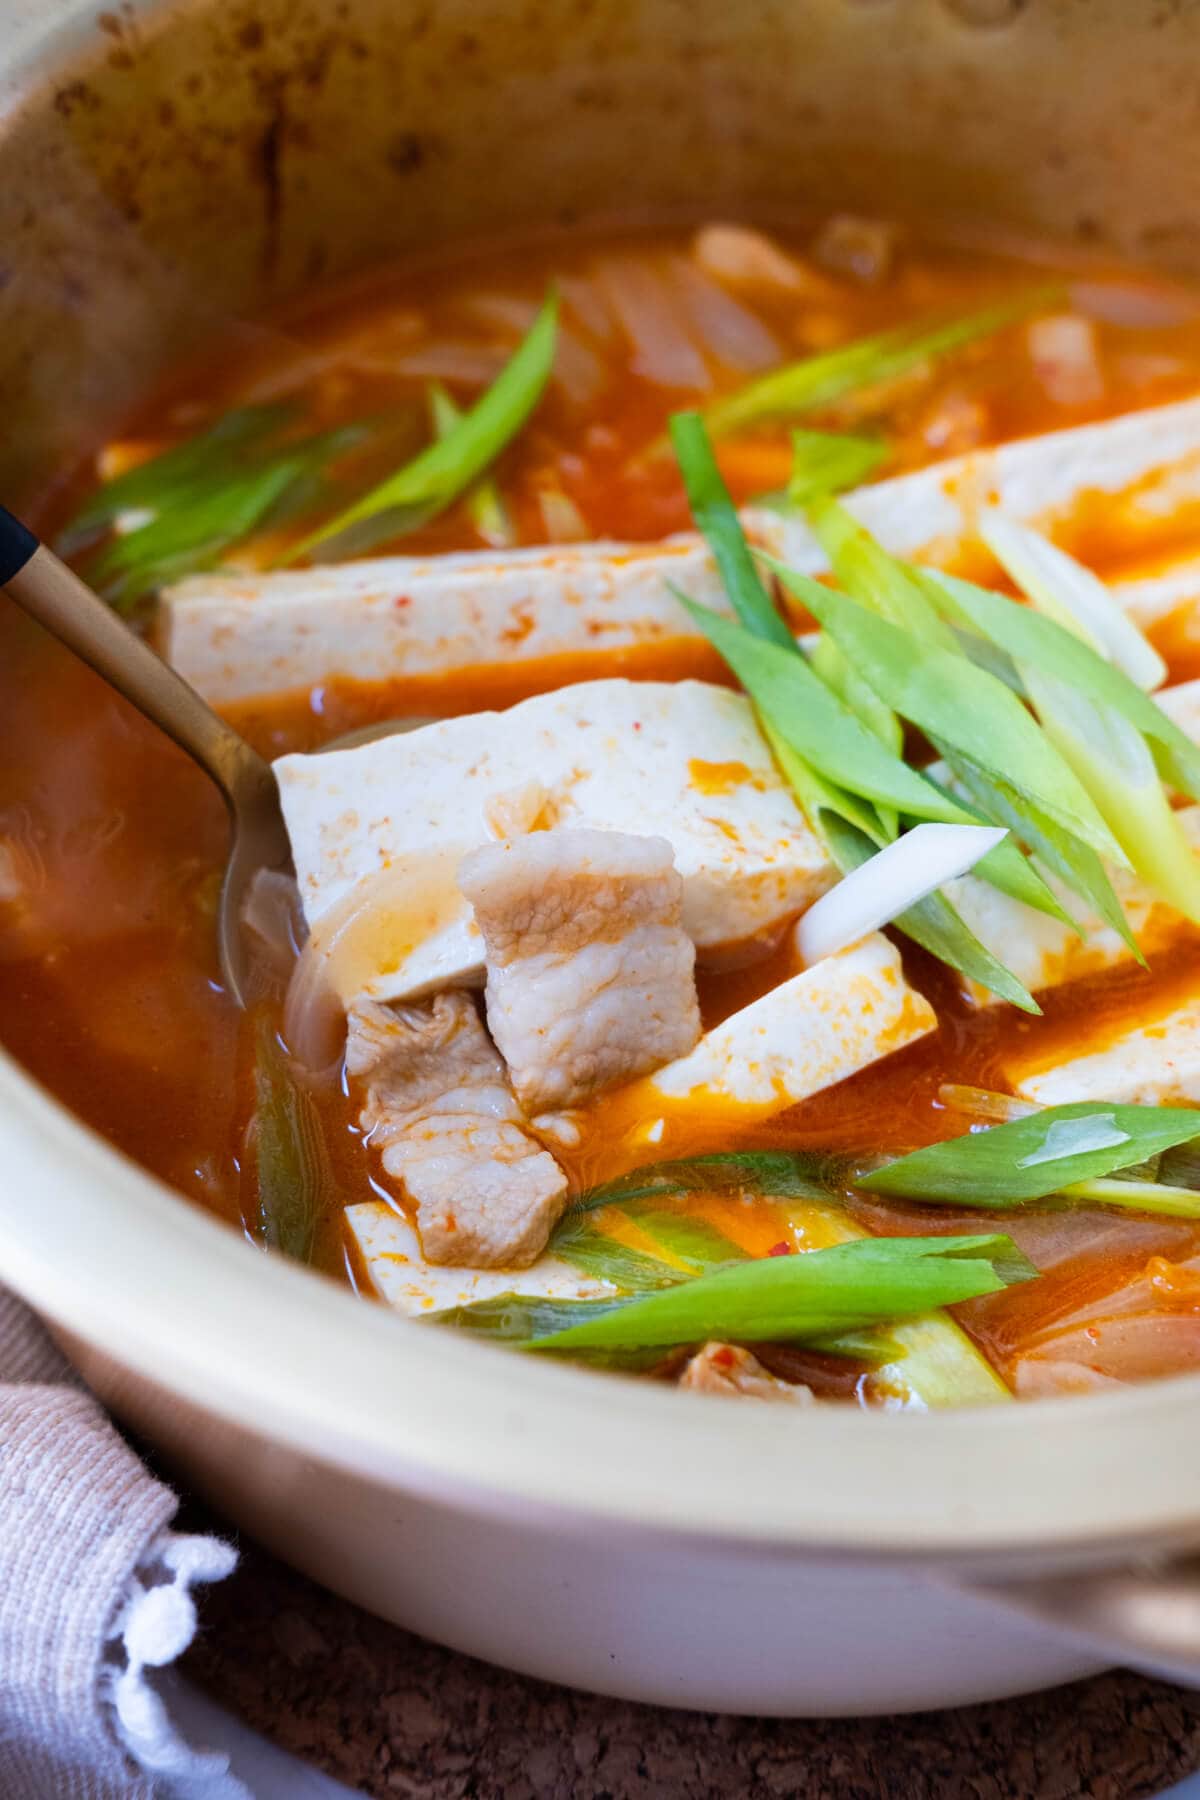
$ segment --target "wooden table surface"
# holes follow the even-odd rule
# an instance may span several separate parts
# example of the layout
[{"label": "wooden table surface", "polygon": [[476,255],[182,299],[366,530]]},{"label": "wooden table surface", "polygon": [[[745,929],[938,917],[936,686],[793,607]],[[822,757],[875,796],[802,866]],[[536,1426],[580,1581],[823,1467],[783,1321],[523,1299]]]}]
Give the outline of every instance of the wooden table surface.
[{"label": "wooden table surface", "polygon": [[1200,1696],[1126,1672],[1026,1699],[941,1713],[860,1721],[780,1721],[659,1710],[590,1696],[510,1674],[423,1642],[320,1589],[245,1542],[240,1570],[203,1599],[201,1633],[185,1664],[187,1674],[264,1735],[376,1800],[726,1800],[1144,1800],[1200,1768]]}]

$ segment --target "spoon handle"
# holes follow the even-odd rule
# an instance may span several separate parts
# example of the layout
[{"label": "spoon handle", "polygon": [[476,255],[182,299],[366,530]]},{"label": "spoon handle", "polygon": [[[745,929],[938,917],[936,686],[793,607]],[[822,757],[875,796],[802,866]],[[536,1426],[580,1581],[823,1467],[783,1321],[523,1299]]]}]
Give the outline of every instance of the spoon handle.
[{"label": "spoon handle", "polygon": [[275,784],[269,765],[168,665],[23,524],[0,506],[0,584],[20,607],[80,657],[200,764],[217,784],[231,809]]}]

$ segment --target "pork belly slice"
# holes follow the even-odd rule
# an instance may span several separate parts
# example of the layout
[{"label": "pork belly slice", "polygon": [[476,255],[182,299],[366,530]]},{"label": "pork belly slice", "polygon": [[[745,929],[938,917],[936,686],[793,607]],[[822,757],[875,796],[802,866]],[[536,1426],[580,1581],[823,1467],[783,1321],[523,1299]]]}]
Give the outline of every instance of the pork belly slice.
[{"label": "pork belly slice", "polygon": [[1152,1016],[1125,1028],[1101,1047],[1075,1055],[1058,1048],[1053,1060],[1011,1057],[1004,1065],[1004,1075],[1018,1095],[1046,1106],[1095,1100],[1148,1105],[1200,1104],[1200,994],[1165,1015]]},{"label": "pork belly slice", "polygon": [[[379,681],[559,655],[619,651],[699,636],[671,587],[724,612],[729,607],[712,561],[696,536],[684,535],[653,546],[601,542],[546,550],[487,551],[432,558],[388,558],[296,573],[199,575],[165,591],[162,610],[164,655],[211,701],[224,704],[338,679]],[[1200,401],[1190,400],[962,456],[855,491],[847,501],[854,514],[895,553],[952,562],[963,550],[981,505],[996,504],[1013,518],[1069,533],[1070,513],[1084,494],[1097,491],[1117,498],[1125,542],[1154,541],[1171,513],[1200,499]],[[742,515],[750,537],[803,572],[819,575],[828,567],[823,553],[801,520],[752,509]]]},{"label": "pork belly slice", "polygon": [[428,1003],[395,1009],[359,999],[349,1008],[346,1069],[366,1092],[359,1123],[381,1155],[382,1167],[414,1205],[424,1254],[429,1263],[517,1268],[534,1262],[566,1205],[567,1179],[551,1155],[529,1136],[498,1052],[488,1038],[470,995],[441,994]]},{"label": "pork belly slice", "polygon": [[[284,757],[275,764],[308,924],[312,928],[358,884],[420,852],[445,851],[456,866],[469,852],[510,832],[505,801],[539,784],[538,823],[552,828],[583,826],[669,840],[683,884],[683,927],[701,952],[743,941],[786,921],[831,885],[836,873],[780,776],[745,697],[702,682],[639,683],[618,679],[570,686],[498,712],[467,715],[344,751]],[[355,990],[385,1000],[479,981],[483,971],[483,943],[476,925],[455,889],[443,920],[414,942],[406,919],[392,944],[384,928],[372,936],[373,969],[362,968]]]},{"label": "pork belly slice", "polygon": [[486,1004],[489,1029],[506,1062],[518,1099],[529,1114],[569,1106],[677,1058],[695,1046],[701,1027],[694,973],[695,949],[682,927],[683,886],[666,839],[568,827],[484,846],[463,860],[458,882],[474,911],[486,948]]},{"label": "pork belly slice", "polygon": [[795,1104],[910,1044],[937,1027],[936,1015],[926,999],[906,982],[897,949],[878,932],[793,976],[704,1035],[691,1053],[646,1078],[647,1139],[654,1142],[655,1106],[727,1105],[762,1119]]},{"label": "pork belly slice", "polygon": [[450,1267],[428,1262],[416,1231],[403,1215],[383,1202],[364,1202],[344,1209],[346,1223],[371,1281],[380,1298],[404,1314],[417,1317],[517,1292],[528,1297],[559,1299],[600,1299],[617,1292],[609,1283],[585,1275],[551,1255],[542,1255],[528,1268]]},{"label": "pork belly slice", "polygon": [[747,1398],[787,1403],[807,1407],[815,1404],[815,1397],[808,1386],[784,1381],[772,1374],[745,1348],[713,1341],[690,1358],[679,1380],[680,1387],[691,1391],[735,1398]]}]

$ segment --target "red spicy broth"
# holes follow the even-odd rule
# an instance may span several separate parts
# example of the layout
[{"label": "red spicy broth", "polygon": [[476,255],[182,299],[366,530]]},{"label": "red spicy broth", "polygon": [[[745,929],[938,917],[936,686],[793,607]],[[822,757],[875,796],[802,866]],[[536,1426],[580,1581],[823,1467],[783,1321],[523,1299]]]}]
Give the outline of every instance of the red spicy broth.
[{"label": "red spicy broth", "polygon": [[[551,278],[561,283],[568,351],[547,397],[496,471],[521,544],[584,536],[649,540],[689,525],[674,463],[640,456],[677,409],[734,389],[764,368],[930,312],[965,310],[1029,284],[1029,269],[1001,259],[906,243],[865,281],[814,262],[807,234],[783,241],[802,276],[795,286],[715,281],[682,233],[512,246],[431,269],[388,271],[348,292],[319,294],[252,340],[234,332],[124,424],[103,466],[124,466],[193,432],[231,406],[286,397],[317,427],[387,408],[420,407],[429,379],[440,379],[465,404],[496,374]],[[49,1089],[111,1142],[219,1217],[253,1234],[257,1197],[247,1138],[254,1112],[253,1035],[221,988],[212,929],[226,834],[220,801],[190,762],[90,673],[0,599],[0,1040]],[[909,976],[936,1002],[938,1032],[765,1125],[698,1120],[687,1149],[757,1145],[902,1150],[961,1129],[937,1095],[944,1082],[995,1088],[1013,1046],[1044,1049],[1111,1034],[1133,1013],[1200,986],[1200,935],[1185,929],[1148,972],[1127,968],[1049,993],[1043,1020],[969,1006],[942,968],[906,949]],[[875,394],[871,418],[887,430],[890,473],[967,449],[1165,401],[1200,389],[1200,310],[1159,307],[1164,324],[1094,322],[1094,381],[1067,385],[1048,378],[1018,325]],[[377,687],[336,684],[238,707],[232,719],[266,754],[313,747],[386,716],[443,716],[502,705],[597,673],[726,679],[705,648],[674,649],[498,667]],[[317,1265],[345,1278],[341,1207],[371,1196],[374,1171],[345,1092],[332,1085],[321,1099],[337,1194],[318,1230]],[[1053,1282],[978,1307],[973,1327],[1003,1372],[1058,1305]],[[719,458],[736,500],[784,483],[791,467],[788,431],[781,426],[722,444]],[[743,1006],[778,978],[771,963],[700,981],[706,1023]],[[652,314],[637,320],[636,296],[648,275],[692,322],[684,351],[656,341]],[[469,516],[460,505],[393,548],[431,553],[479,547]],[[48,496],[43,524],[53,527],[98,480],[90,459]],[[1131,551],[1092,517],[1080,523],[1093,561],[1114,570]],[[950,1216],[914,1226],[908,1210],[873,1206],[862,1215],[872,1229],[952,1229]],[[588,1138],[565,1162],[581,1184],[604,1170],[602,1146]],[[1200,1227],[1173,1225],[1169,1249],[1175,1263],[1200,1254]],[[1126,1260],[1114,1252],[1091,1271],[1100,1287],[1126,1278]],[[845,403],[811,422],[853,427],[860,403]],[[809,1358],[820,1391],[845,1393],[844,1371],[820,1381],[821,1358]]]}]

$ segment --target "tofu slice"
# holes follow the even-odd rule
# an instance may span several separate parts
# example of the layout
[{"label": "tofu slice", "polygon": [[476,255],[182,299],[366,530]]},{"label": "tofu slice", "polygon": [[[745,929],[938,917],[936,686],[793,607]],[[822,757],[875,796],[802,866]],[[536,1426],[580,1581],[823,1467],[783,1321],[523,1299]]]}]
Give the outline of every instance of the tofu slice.
[{"label": "tofu slice", "polygon": [[[1087,932],[1085,939],[1058,921],[1003,894],[973,874],[946,884],[945,891],[971,930],[1034,994],[1110,968],[1131,958],[1127,947],[1119,934],[1085,909],[1078,897],[1051,875],[1048,885]],[[1130,871],[1117,869],[1108,871],[1136,938],[1147,955],[1162,948],[1180,927],[1180,918]],[[1160,690],[1154,697],[1165,713],[1191,738],[1200,743],[1200,680]],[[1189,806],[1178,815],[1192,848],[1200,855],[1200,806]],[[971,982],[966,989],[981,1007],[1003,1004],[999,997]],[[945,764],[935,763],[929,773],[951,786],[955,785]]]},{"label": "tofu slice", "polygon": [[690,535],[649,546],[604,542],[533,549],[374,559],[297,573],[197,575],[166,591],[162,602],[163,651],[167,659],[214,704],[227,704],[267,694],[292,692],[334,679],[373,681],[454,673],[488,664],[525,662],[571,653],[594,655],[697,638],[696,628],[671,591],[672,584],[705,605],[727,613],[728,604],[715,568],[699,540]]},{"label": "tofu slice", "polygon": [[[450,866],[496,836],[497,808],[537,780],[540,824],[591,827],[669,841],[683,885],[683,927],[700,951],[749,938],[810,904],[835,878],[825,853],[785,788],[745,697],[703,682],[637,683],[618,679],[564,688],[506,710],[465,716],[344,751],[285,757],[275,764],[308,924],[313,927],[357,885],[415,855],[439,851]],[[354,990],[378,999],[405,997],[480,979],[484,950],[477,926],[451,880],[443,913],[423,921],[421,936],[408,942],[411,920],[398,927],[395,942],[382,925],[371,935],[370,966],[356,965]]]},{"label": "tofu slice", "polygon": [[1159,690],[1154,696],[1155,701],[1179,729],[1200,745],[1200,680],[1193,680]]},{"label": "tofu slice", "polygon": [[[727,605],[715,568],[698,538],[686,535],[652,546],[601,542],[549,550],[487,551],[432,558],[396,557],[298,573],[201,575],[166,590],[161,613],[165,658],[216,705],[298,690],[336,678],[377,681],[458,671],[484,664],[624,650],[698,636],[670,587],[723,611]],[[952,562],[960,555],[982,505],[998,504],[1010,517],[1069,533],[1070,514],[1082,496],[1099,491],[1115,499],[1126,543],[1154,539],[1174,512],[1200,500],[1200,400],[1191,400],[962,456],[857,491],[847,501],[851,509],[894,553]],[[827,559],[801,520],[751,508],[743,516],[749,534],[764,547],[811,575],[825,571]]]},{"label": "tofu slice", "polygon": [[[1132,960],[1121,935],[1084,907],[1079,898],[1051,875],[1047,882],[1087,933],[1082,939],[1070,927],[996,890],[982,879],[968,875],[946,885],[945,892],[975,935],[1003,962],[1032,993],[1050,989]],[[1114,888],[1141,949],[1149,955],[1170,941],[1182,926],[1179,914],[1155,895],[1130,870],[1110,870]],[[1194,850],[1200,853],[1200,805],[1182,810],[1178,817]],[[968,991],[980,1006],[1003,1004],[998,996],[972,982]]]},{"label": "tofu slice", "polygon": [[692,1053],[667,1065],[626,1093],[644,1098],[646,1141],[654,1141],[655,1113],[683,1106],[731,1104],[743,1115],[765,1118],[812,1096],[936,1029],[937,1019],[931,1006],[904,978],[898,950],[878,932],[790,978],[704,1035]]},{"label": "tofu slice", "polygon": [[434,1265],[424,1260],[416,1231],[398,1210],[374,1200],[345,1208],[345,1219],[373,1284],[382,1299],[401,1312],[414,1317],[516,1292],[535,1297],[565,1299],[596,1299],[615,1292],[611,1284],[584,1275],[556,1257],[544,1256],[529,1268],[507,1270]]},{"label": "tofu slice", "polygon": [[1193,399],[1125,415],[1110,421],[1050,433],[967,454],[857,491],[846,504],[892,553],[950,564],[974,532],[978,513],[989,505],[1055,536],[1070,536],[1071,514],[1085,497],[1101,493],[1111,500],[1110,512],[1121,520],[1125,544],[1154,539],[1181,509],[1200,502],[1200,400]]},{"label": "tofu slice", "polygon": [[1118,581],[1111,584],[1112,595],[1140,629],[1146,632],[1176,614],[1193,611],[1200,600],[1200,558],[1192,556],[1174,560],[1152,574]]},{"label": "tofu slice", "polygon": [[1050,1066],[1013,1061],[1005,1065],[1005,1075],[1019,1096],[1046,1105],[1098,1100],[1145,1105],[1200,1104],[1200,999],[1199,995],[1174,1011],[1126,1030],[1101,1049]]}]

